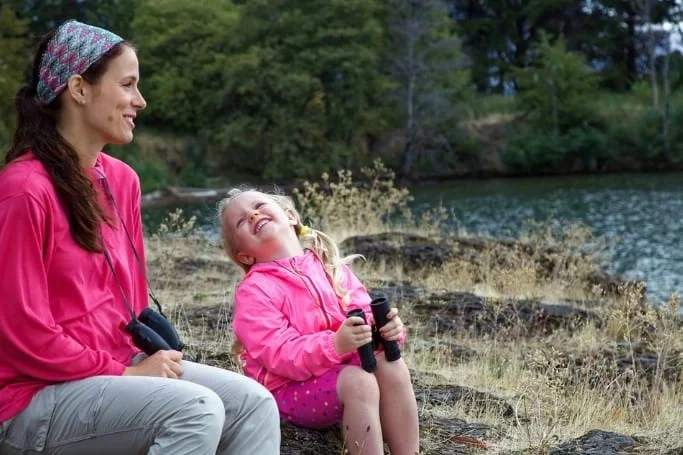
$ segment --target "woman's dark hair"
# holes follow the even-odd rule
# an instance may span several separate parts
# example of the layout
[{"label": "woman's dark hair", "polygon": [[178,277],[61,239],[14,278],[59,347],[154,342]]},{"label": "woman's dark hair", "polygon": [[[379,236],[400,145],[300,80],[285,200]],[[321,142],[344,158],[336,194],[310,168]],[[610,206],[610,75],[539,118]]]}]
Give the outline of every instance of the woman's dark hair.
[{"label": "woman's dark hair", "polygon": [[[57,115],[60,109],[60,96],[46,106],[37,99],[37,86],[39,79],[41,59],[49,41],[54,35],[54,31],[44,36],[40,42],[34,57],[30,83],[18,91],[15,98],[15,105],[17,113],[17,125],[11,145],[4,162],[8,163],[30,151],[43,164],[50,176],[58,194],[67,211],[71,234],[76,242],[85,249],[91,252],[103,252],[99,232],[101,222],[109,219],[97,199],[97,192],[83,170],[76,151],[58,132],[56,126]],[[104,54],[81,75],[88,83],[96,83],[105,72],[111,60],[122,53],[123,45],[130,45],[126,42],[121,42]]]}]

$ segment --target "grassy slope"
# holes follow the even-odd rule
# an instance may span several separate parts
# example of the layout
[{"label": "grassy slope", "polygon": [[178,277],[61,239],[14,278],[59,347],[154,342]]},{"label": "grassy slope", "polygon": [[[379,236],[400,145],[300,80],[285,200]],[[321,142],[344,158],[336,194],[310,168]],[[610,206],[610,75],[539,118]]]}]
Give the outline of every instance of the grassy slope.
[{"label": "grassy slope", "polygon": [[[494,425],[502,431],[501,439],[490,442],[489,454],[518,449],[530,453],[545,453],[549,447],[579,436],[592,429],[602,429],[641,437],[644,444],[656,453],[666,447],[683,446],[682,391],[679,382],[666,380],[662,373],[671,365],[660,364],[648,382],[636,362],[637,350],[642,348],[663,358],[675,358],[683,349],[683,342],[677,317],[679,300],[672,296],[670,310],[656,311],[652,305],[642,307],[635,291],[629,291],[620,297],[605,296],[601,289],[587,287],[583,277],[596,266],[594,258],[577,261],[553,279],[541,278],[540,265],[529,257],[510,258],[504,265],[494,259],[496,251],[482,251],[475,261],[455,259],[437,270],[425,270],[418,274],[370,261],[354,268],[369,288],[421,276],[416,284],[433,290],[470,291],[494,301],[502,297],[528,298],[550,302],[569,299],[600,313],[605,322],[601,327],[587,326],[573,333],[561,331],[545,337],[516,337],[513,331],[494,332],[476,336],[463,333],[443,333],[436,337],[426,335],[424,321],[416,317],[409,302],[401,308],[402,318],[409,322],[410,340],[403,352],[415,378],[423,384],[456,384],[494,393],[515,406],[518,417],[511,419],[483,411],[473,413],[460,406],[431,406],[420,409],[424,454],[444,443],[430,431],[430,420],[439,417],[453,417]],[[218,245],[192,233],[192,224],[183,221],[180,213],[159,233],[148,238],[147,247],[152,277],[162,301],[172,308],[184,337],[192,345],[188,355],[202,354],[202,359],[230,368],[237,368],[229,354],[232,338],[228,324],[233,290],[242,273],[229,262]],[[341,185],[334,194],[316,200],[314,190],[300,200],[308,210],[329,222],[328,230],[339,240],[351,234],[365,234],[392,229],[381,222],[382,214],[407,196],[389,185],[370,198],[367,193]],[[540,228],[524,241],[569,251],[585,243],[589,234],[584,228],[566,227],[559,241]],[[627,353],[634,359],[632,368],[616,370],[614,362],[600,355],[603,349],[625,343]],[[407,228],[419,228],[419,233],[436,235],[435,227],[438,223],[438,209],[434,219],[409,221]],[[473,349],[477,354],[465,363],[454,359],[449,351],[453,343]],[[199,315],[212,313],[218,330],[208,330]],[[566,360],[573,357],[588,359],[578,368],[570,368]],[[344,213],[362,214],[350,224]],[[374,210],[368,210],[368,200]]]}]

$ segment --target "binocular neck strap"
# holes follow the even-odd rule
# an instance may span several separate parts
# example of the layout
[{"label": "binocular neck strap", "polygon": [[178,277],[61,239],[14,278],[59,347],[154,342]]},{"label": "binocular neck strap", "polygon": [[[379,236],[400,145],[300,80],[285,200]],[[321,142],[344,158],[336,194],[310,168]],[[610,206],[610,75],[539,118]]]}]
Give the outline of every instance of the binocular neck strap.
[{"label": "binocular neck strap", "polygon": [[111,270],[116,281],[128,311],[133,321],[137,320],[137,317],[128,298],[127,297],[122,285],[114,268],[113,263],[109,254],[103,244],[103,252],[110,269]]},{"label": "binocular neck strap", "polygon": [[[105,175],[98,171],[100,179],[103,183],[104,188],[107,198],[112,205],[123,227],[137,263],[145,278],[147,285],[149,296],[155,304],[159,312],[162,316],[166,317],[162,310],[162,308],[152,289],[148,276],[133,242],[129,231],[119,212],[118,206],[115,200],[107,179]],[[109,257],[108,261],[113,272],[113,266]],[[109,256],[108,255],[105,248],[105,256]],[[131,309],[130,305],[128,304],[130,310]],[[121,287],[120,282],[119,285]]]}]

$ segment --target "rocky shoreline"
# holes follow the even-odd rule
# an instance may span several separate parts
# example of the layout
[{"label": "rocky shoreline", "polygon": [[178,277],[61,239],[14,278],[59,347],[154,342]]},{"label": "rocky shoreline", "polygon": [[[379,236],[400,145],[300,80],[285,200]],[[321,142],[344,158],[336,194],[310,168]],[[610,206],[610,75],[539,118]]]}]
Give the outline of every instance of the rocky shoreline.
[{"label": "rocky shoreline", "polygon": [[[437,239],[402,233],[386,233],[373,236],[351,237],[341,244],[342,249],[362,254],[374,263],[380,263],[389,268],[401,266],[415,279],[411,280],[370,282],[367,287],[371,293],[384,293],[405,315],[410,335],[404,349],[414,358],[439,351],[449,366],[476,361],[485,357],[470,340],[495,338],[498,343],[536,343],[539,350],[552,345],[552,358],[562,369],[562,387],[570,387],[576,382],[601,385],[606,371],[594,365],[608,365],[610,376],[648,383],[667,383],[674,387],[678,380],[681,352],[675,348],[657,351],[642,337],[627,343],[619,339],[581,351],[569,348],[562,350],[561,340],[589,326],[601,331],[613,323],[602,307],[606,298],[618,298],[631,289],[636,289],[639,296],[633,310],[644,304],[642,286],[600,273],[586,273],[585,287],[601,286],[603,293],[599,299],[576,301],[558,298],[552,301],[500,296],[493,298],[462,290],[432,289],[420,284],[423,275],[457,259],[473,262],[480,260],[481,251],[491,249],[491,242],[496,243],[497,256],[486,259],[505,263],[508,254],[534,256],[549,279],[562,273],[558,268],[571,267],[573,259],[558,251],[534,251],[531,247],[485,239]],[[419,407],[425,454],[443,455],[485,453],[527,454],[538,453],[562,455],[575,453],[601,455],[632,453],[683,454],[683,439],[678,446],[648,436],[623,434],[604,428],[590,429],[577,437],[525,449],[507,449],[505,441],[511,428],[525,425],[526,416],[519,406],[518,398],[508,391],[487,390],[455,383],[437,373],[423,371],[410,364]],[[216,340],[225,339],[231,317],[229,289],[220,303],[204,297],[202,305],[184,305],[182,319],[194,336],[188,350],[201,361],[230,369],[237,369],[224,343]],[[343,442],[339,428],[322,431],[306,430],[283,424],[282,455],[341,454]],[[173,262],[172,268],[181,279],[173,283],[169,292],[196,274],[203,280],[211,282],[215,276],[239,273],[215,251],[207,254],[214,259],[187,256]],[[443,408],[457,409],[458,417],[443,414]],[[443,335],[458,333],[458,340],[446,340]],[[536,366],[530,362],[523,367],[533,370]],[[150,260],[153,271],[156,258]]]}]

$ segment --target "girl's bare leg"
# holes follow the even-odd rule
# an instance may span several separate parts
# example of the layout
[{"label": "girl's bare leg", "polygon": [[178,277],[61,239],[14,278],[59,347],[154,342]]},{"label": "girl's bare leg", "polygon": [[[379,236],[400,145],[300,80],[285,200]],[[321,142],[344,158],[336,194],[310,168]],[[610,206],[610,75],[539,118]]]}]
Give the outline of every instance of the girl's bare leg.
[{"label": "girl's bare leg", "polygon": [[414,455],[419,453],[419,423],[417,406],[409,371],[405,362],[401,359],[389,363],[381,352],[376,356],[377,362],[377,369],[375,373],[379,386],[380,394],[380,412],[382,428],[382,433],[389,446],[392,455]]},{"label": "girl's bare leg", "polygon": [[344,432],[346,453],[353,455],[383,455],[382,429],[380,421],[379,402],[380,394],[378,385],[374,375],[366,372],[358,366],[350,365],[342,370],[337,380],[337,391],[340,401],[344,405],[343,420],[342,424]]}]

